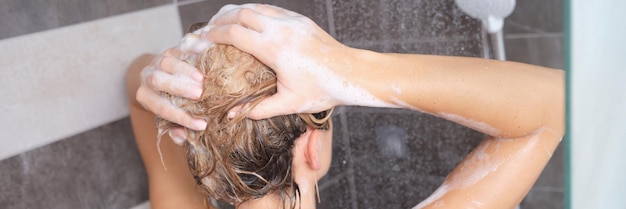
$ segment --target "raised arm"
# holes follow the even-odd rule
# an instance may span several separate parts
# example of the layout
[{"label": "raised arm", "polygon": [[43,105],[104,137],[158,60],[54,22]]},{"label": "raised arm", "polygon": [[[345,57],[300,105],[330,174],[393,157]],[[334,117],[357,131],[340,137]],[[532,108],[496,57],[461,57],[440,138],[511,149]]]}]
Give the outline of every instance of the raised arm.
[{"label": "raised arm", "polygon": [[469,58],[414,55],[385,54],[358,50],[353,69],[369,69],[349,77],[350,69],[338,73],[352,79],[353,85],[361,86],[377,98],[388,104],[430,113],[477,130],[489,135],[446,179],[444,183],[425,201],[415,208],[514,208],[526,195],[551,157],[562,138],[564,130],[564,77],[562,71],[518,63]]},{"label": "raised arm", "polygon": [[562,71],[518,63],[471,58],[396,54],[386,54],[352,48],[342,45],[307,18],[283,9],[266,5],[226,6],[211,20],[215,27],[203,36],[214,42],[233,45],[255,56],[278,72],[278,93],[262,102],[251,114],[251,118],[264,118],[276,115],[300,112],[314,112],[337,105],[358,105],[365,106],[407,108],[432,114],[469,127],[489,135],[447,178],[443,184],[433,195],[416,207],[421,208],[437,207],[450,208],[512,208],[523,199],[547,163],[564,133],[564,77]]},{"label": "raised arm", "polygon": [[347,47],[338,42],[307,18],[277,7],[266,5],[226,6],[211,20],[215,27],[204,35],[210,40],[218,43],[231,44],[254,55],[278,73],[278,93],[257,107],[250,117],[261,118],[297,112],[314,112],[337,105],[352,105],[408,108],[433,114],[456,122],[498,138],[511,138],[525,136],[541,128],[546,128],[559,133],[563,131],[564,84],[562,71],[518,63],[473,58],[381,53]]},{"label": "raised arm", "polygon": [[541,129],[551,130],[556,133],[563,133],[564,85],[563,71],[519,63],[472,58],[397,54],[384,54],[361,50],[356,50],[357,58],[352,61],[355,69],[368,69],[351,75],[349,70],[341,70],[339,74],[351,79],[354,85],[365,89],[376,97],[392,105],[426,112],[458,123],[498,138],[514,138],[529,135]]}]

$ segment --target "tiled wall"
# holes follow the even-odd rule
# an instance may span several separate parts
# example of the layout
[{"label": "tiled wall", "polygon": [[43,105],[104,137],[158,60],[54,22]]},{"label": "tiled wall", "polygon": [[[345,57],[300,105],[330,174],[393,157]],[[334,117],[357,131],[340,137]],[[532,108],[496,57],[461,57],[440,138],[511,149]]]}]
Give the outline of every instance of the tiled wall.
[{"label": "tiled wall", "polygon": [[508,60],[561,69],[563,69],[563,7],[564,9],[563,0],[525,0],[518,1],[515,10],[506,20],[504,27],[504,33],[507,57]]},{"label": "tiled wall", "polygon": [[113,209],[128,208],[148,200],[147,179],[133,136],[129,119],[123,119],[33,150],[25,152],[0,162],[0,208],[10,209],[41,208],[57,208],[61,209],[76,208],[109,208]]},{"label": "tiled wall", "polygon": [[[10,0],[0,3],[0,65],[3,71],[0,77],[0,128],[0,186],[0,208],[130,208],[147,200],[146,178],[128,122],[123,84],[123,71],[132,59],[145,52],[156,53],[176,43],[183,29],[195,22],[206,21],[224,4],[245,1],[207,0],[156,0],[100,1],[58,0],[42,2]],[[334,153],[331,171],[320,183],[322,204],[318,208],[410,208],[428,196],[465,155],[482,139],[483,135],[453,123],[432,116],[403,110],[352,107],[338,109],[334,117]],[[268,0],[261,1],[297,11],[311,18],[340,41],[350,46],[385,52],[394,52],[470,56],[481,56],[480,23],[462,13],[451,0],[424,1],[312,0]],[[562,0],[526,0],[517,2],[517,9],[505,25],[508,59],[552,67],[561,67]],[[562,208],[563,191],[562,178],[563,174],[562,155],[559,149],[536,185],[522,204],[522,208]]]},{"label": "tiled wall", "polygon": [[167,47],[175,44],[181,35],[177,11],[173,5],[156,7],[82,23],[4,39],[0,40],[0,67],[2,71],[0,78],[2,100],[0,100],[0,127],[9,131],[0,131],[0,139],[14,139],[0,141],[0,160],[5,158],[102,125],[122,118],[128,115],[127,105],[123,80],[125,70],[131,61],[143,53],[158,53]]},{"label": "tiled wall", "polygon": [[129,0],[125,1],[73,0],[8,0],[0,2],[0,88],[0,208],[129,208],[147,200],[147,179],[130,127],[124,79],[125,70],[132,60],[144,53],[158,53],[177,43],[182,34],[177,6],[169,0]]}]

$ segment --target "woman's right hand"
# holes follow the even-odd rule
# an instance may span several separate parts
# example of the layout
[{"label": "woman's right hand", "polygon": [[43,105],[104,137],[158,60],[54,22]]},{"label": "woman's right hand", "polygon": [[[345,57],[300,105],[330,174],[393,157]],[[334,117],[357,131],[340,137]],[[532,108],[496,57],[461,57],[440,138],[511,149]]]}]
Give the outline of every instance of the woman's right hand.
[{"label": "woman's right hand", "polygon": [[[357,69],[350,69],[356,50],[343,45],[337,41],[308,18],[297,13],[270,5],[254,4],[244,5],[226,5],[213,17],[209,23],[213,28],[201,35],[211,42],[232,45],[252,55],[271,68],[277,73],[277,93],[271,97],[264,100],[249,113],[248,118],[259,119],[280,115],[299,113],[313,113],[322,111],[338,105],[357,105],[380,106],[370,104],[375,98],[349,80],[355,74]],[[235,108],[230,115],[234,116],[239,109]]]}]

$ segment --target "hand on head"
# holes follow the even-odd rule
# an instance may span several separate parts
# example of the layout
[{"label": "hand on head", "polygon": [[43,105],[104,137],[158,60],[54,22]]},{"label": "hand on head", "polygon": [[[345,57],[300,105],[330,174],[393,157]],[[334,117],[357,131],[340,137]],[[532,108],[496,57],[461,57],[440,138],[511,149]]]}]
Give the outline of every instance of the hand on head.
[{"label": "hand on head", "polygon": [[[338,56],[348,55],[347,47],[338,42],[308,18],[297,13],[273,6],[258,4],[247,4],[243,5],[225,5],[209,22],[211,29],[203,32],[201,38],[219,44],[232,45],[254,56],[277,73],[278,83],[278,93],[266,99],[250,112],[248,118],[261,119],[279,115],[298,113],[313,113],[322,111],[341,104],[342,95],[336,87],[346,83],[334,70],[343,68],[346,63],[339,60]],[[196,52],[181,52],[178,46],[166,51],[142,71],[142,83],[137,93],[137,101],[160,117],[195,130],[203,130],[207,124],[203,121],[192,117],[163,98],[160,92],[164,92],[196,100],[202,93],[203,75],[193,66],[180,60],[182,53],[198,53]],[[241,107],[232,109],[231,114],[236,114]]]},{"label": "hand on head", "polygon": [[209,22],[214,27],[209,31],[205,32],[202,36],[213,42],[223,44],[232,45],[252,55],[271,68],[277,73],[278,81],[278,92],[258,105],[247,117],[259,119],[280,115],[296,113],[313,113],[328,109],[339,104],[341,99],[338,95],[332,92],[340,90],[332,88],[341,85],[342,80],[335,70],[339,67],[338,56],[347,55],[347,47],[338,42],[308,18],[297,13],[270,5],[254,4],[248,4],[240,6],[228,5],[223,7]]},{"label": "hand on head", "polygon": [[[162,96],[161,92],[166,92],[188,98],[194,99],[199,98],[202,92],[202,85],[203,75],[194,67],[178,59],[181,52],[175,48],[171,48],[153,60],[151,64],[143,69],[141,73],[141,84],[136,93],[136,100],[146,109],[161,117],[186,127],[196,130],[204,130],[206,126],[206,122],[201,119],[195,119],[181,109],[175,106],[168,100]],[[181,138],[182,131],[181,128],[172,128],[169,134],[176,138]]]}]

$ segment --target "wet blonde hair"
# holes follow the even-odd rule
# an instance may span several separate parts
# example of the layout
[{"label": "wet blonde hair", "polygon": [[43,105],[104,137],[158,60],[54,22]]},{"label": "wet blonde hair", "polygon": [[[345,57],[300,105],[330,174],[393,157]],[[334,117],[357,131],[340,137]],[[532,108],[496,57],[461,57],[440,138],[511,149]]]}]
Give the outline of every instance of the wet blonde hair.
[{"label": "wet blonde hair", "polygon": [[[294,140],[307,130],[307,126],[317,129],[328,129],[331,110],[315,114],[296,114],[279,116],[261,120],[253,120],[246,117],[247,113],[262,100],[276,93],[276,74],[254,57],[231,46],[216,45],[203,53],[197,60],[196,66],[205,77],[202,96],[199,100],[191,100],[164,93],[172,102],[195,117],[206,119],[208,125],[205,131],[196,131],[185,129],[188,139],[184,145],[191,172],[199,186],[209,197],[232,203],[239,203],[276,192],[282,196],[285,203],[293,208],[299,196],[298,186],[294,182],[291,170],[292,166]],[[157,125],[160,134],[177,125],[171,122],[159,119]],[[235,118],[229,119],[227,115],[232,108],[240,105],[245,106]]]}]

